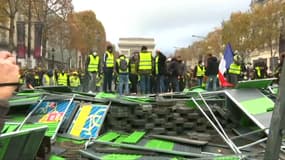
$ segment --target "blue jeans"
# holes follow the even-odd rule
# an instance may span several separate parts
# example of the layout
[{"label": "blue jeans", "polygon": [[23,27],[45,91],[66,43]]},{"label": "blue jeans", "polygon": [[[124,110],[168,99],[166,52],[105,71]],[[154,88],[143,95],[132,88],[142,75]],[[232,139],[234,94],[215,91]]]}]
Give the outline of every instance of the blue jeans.
[{"label": "blue jeans", "polygon": [[209,91],[216,91],[217,89],[217,75],[209,75],[207,81],[206,86],[206,90]]},{"label": "blue jeans", "polygon": [[[126,95],[129,94],[129,82],[128,84],[129,80],[129,75],[127,74],[119,74],[119,84],[118,88],[119,92],[119,95],[123,95],[123,89],[124,89]],[[124,86],[126,88],[123,88]]]},{"label": "blue jeans", "polygon": [[157,75],[157,80],[156,78],[157,85],[156,89],[157,87],[157,93],[161,93],[165,92],[166,88],[165,90],[165,79],[164,75]]},{"label": "blue jeans", "polygon": [[171,77],[172,91],[177,92],[179,92],[179,84],[178,77],[176,76],[171,76]]},{"label": "blue jeans", "polygon": [[201,87],[203,82],[203,77],[197,77],[197,85]]},{"label": "blue jeans", "polygon": [[144,94],[149,94],[150,92],[150,75],[140,75],[140,79],[141,93]]}]

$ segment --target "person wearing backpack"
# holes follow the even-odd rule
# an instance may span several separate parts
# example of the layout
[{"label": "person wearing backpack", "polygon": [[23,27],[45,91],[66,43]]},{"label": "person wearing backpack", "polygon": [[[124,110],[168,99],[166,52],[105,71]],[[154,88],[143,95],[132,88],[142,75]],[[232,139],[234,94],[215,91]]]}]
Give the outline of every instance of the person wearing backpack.
[{"label": "person wearing backpack", "polygon": [[118,73],[119,83],[118,89],[120,97],[122,94],[123,96],[123,88],[125,92],[125,95],[128,95],[129,93],[129,62],[128,57],[127,59],[125,55],[120,55],[116,62],[116,72]]}]

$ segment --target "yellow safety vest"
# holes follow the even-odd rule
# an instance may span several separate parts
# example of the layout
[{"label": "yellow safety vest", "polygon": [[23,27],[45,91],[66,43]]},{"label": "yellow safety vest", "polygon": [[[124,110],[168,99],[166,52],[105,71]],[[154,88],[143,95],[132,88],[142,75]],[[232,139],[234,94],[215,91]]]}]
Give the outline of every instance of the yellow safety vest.
[{"label": "yellow safety vest", "polygon": [[149,52],[140,52],[139,56],[140,56],[139,66],[139,70],[151,70],[152,68],[152,54]]},{"label": "yellow safety vest", "polygon": [[39,76],[37,75],[34,76],[35,80],[39,80]]},{"label": "yellow safety vest", "polygon": [[20,84],[24,84],[24,80],[23,76],[19,75],[18,74],[19,82]]},{"label": "yellow safety vest", "polygon": [[128,73],[129,70],[128,66],[127,68],[125,71],[122,70],[120,66],[120,62],[121,60],[125,60],[127,62],[127,66],[129,65],[129,63],[128,59],[124,57],[119,57],[121,58],[117,59],[117,63],[119,68],[119,73]]},{"label": "yellow safety vest", "polygon": [[36,86],[40,85],[40,77],[38,75],[34,75],[35,83],[36,81]]},{"label": "yellow safety vest", "polygon": [[197,65],[197,70],[196,75],[197,77],[201,77],[205,75],[205,67],[203,66]]},{"label": "yellow safety vest", "polygon": [[109,68],[114,67],[114,55],[111,53],[107,51],[107,53],[106,51],[108,58],[107,56],[106,63],[106,67]]},{"label": "yellow safety vest", "polygon": [[95,56],[95,58],[93,55],[89,55],[90,61],[88,67],[88,72],[98,72],[99,58],[99,56]]},{"label": "yellow safety vest", "polygon": [[59,73],[58,78],[58,85],[68,86],[67,85],[67,81],[68,77],[66,73],[62,74],[63,73]]},{"label": "yellow safety vest", "polygon": [[156,56],[155,59],[155,73],[157,76],[159,72],[158,68],[159,56]]},{"label": "yellow safety vest", "polygon": [[96,87],[98,87],[102,86],[103,82],[103,77],[99,77],[97,80]]},{"label": "yellow safety vest", "polygon": [[136,68],[136,64],[135,63],[131,63],[130,66],[130,73],[133,74],[137,74]]},{"label": "yellow safety vest", "polygon": [[80,78],[77,76],[71,76],[70,79],[70,86],[72,87],[76,87],[80,86]]},{"label": "yellow safety vest", "polygon": [[234,63],[233,62],[230,66],[229,71],[230,74],[233,74],[240,75],[241,71],[241,66]]},{"label": "yellow safety vest", "polygon": [[[46,84],[42,84],[45,86],[51,86],[50,81],[50,77],[46,74],[45,73],[44,77]],[[55,80],[54,75],[52,78],[55,83]]]},{"label": "yellow safety vest", "polygon": [[257,73],[258,78],[261,78],[261,69],[258,65],[256,68],[255,66],[255,69]]}]

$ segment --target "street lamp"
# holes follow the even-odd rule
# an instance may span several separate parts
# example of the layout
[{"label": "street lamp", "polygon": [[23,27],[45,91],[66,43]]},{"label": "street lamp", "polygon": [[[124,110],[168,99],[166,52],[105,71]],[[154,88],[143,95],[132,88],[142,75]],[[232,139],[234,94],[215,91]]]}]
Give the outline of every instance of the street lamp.
[{"label": "street lamp", "polygon": [[52,53],[52,69],[54,69],[54,64],[55,62],[54,57],[55,49],[53,47],[51,51]]},{"label": "street lamp", "polygon": [[193,35],[191,36],[195,38],[206,39],[206,37],[204,36],[197,35]]}]

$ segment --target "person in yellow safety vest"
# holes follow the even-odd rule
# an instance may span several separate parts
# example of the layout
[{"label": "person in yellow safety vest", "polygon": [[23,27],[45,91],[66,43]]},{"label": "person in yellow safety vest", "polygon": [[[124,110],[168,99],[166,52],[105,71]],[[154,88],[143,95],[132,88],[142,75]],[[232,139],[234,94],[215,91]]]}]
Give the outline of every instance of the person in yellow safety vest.
[{"label": "person in yellow safety vest", "polygon": [[23,85],[24,84],[25,74],[24,76],[24,72],[25,71],[21,70],[20,69],[19,74],[18,76],[20,85]]},{"label": "person in yellow safety vest", "polygon": [[100,58],[98,54],[95,51],[90,54],[89,55],[86,61],[86,67],[85,65],[86,71],[86,72],[88,75],[88,80],[89,93],[93,93],[97,91],[96,88],[97,79],[98,79],[100,71]]},{"label": "person in yellow safety vest", "polygon": [[123,95],[123,88],[125,92],[125,95],[128,95],[129,93],[129,62],[128,57],[127,59],[125,55],[120,55],[118,59],[117,58],[116,67],[116,71],[118,74],[119,85],[118,86],[119,95]]},{"label": "person in yellow safety vest", "polygon": [[104,53],[103,62],[103,72],[104,74],[103,79],[104,77],[103,84],[103,91],[106,92],[112,92],[112,83],[114,70],[115,62],[113,51],[113,46],[108,44],[106,52]]},{"label": "person in yellow safety vest", "polygon": [[165,82],[166,68],[166,57],[160,50],[156,50],[155,65],[156,87],[156,91],[157,93],[161,93],[166,92]]},{"label": "person in yellow safety vest", "polygon": [[53,72],[53,70],[48,70],[47,73],[46,72],[43,76],[42,81],[43,86],[55,86],[56,85],[56,81],[55,76]]},{"label": "person in yellow safety vest", "polygon": [[203,60],[199,60],[197,65],[195,66],[194,71],[194,75],[193,75],[197,80],[197,85],[201,87],[203,86],[203,81],[205,74],[206,69],[202,61]]},{"label": "person in yellow safety vest", "polygon": [[39,75],[39,73],[36,69],[34,72],[34,76],[35,84],[34,82],[35,86],[40,86],[41,84],[40,79],[41,79]]},{"label": "person in yellow safety vest", "polygon": [[228,82],[232,83],[233,84],[237,84],[239,78],[241,74],[242,69],[241,66],[241,62],[242,60],[240,56],[239,55],[235,55],[234,58],[233,62],[230,66],[228,70],[228,74],[227,78]]},{"label": "person in yellow safety vest", "polygon": [[70,87],[75,91],[79,91],[80,83],[80,79],[78,74],[79,73],[75,71],[73,72],[72,73],[72,74],[69,78],[70,83]]},{"label": "person in yellow safety vest", "polygon": [[147,47],[146,46],[142,46],[141,51],[139,54],[138,72],[138,73],[140,77],[140,86],[141,92],[142,94],[146,94],[150,93],[150,77],[152,73],[152,66],[153,60],[152,53],[147,51]]},{"label": "person in yellow safety vest", "polygon": [[138,79],[138,75],[137,71],[138,67],[137,68],[138,64],[138,56],[139,52],[133,52],[130,58],[129,59],[129,79],[131,83],[130,86],[130,93],[137,94],[137,89]]},{"label": "person in yellow safety vest", "polygon": [[68,77],[67,73],[63,72],[65,71],[63,69],[61,73],[58,73],[58,79],[57,84],[63,86],[67,86],[68,84]]},{"label": "person in yellow safety vest", "polygon": [[261,79],[267,77],[267,71],[266,73],[267,68],[266,64],[261,60],[257,60],[259,61],[255,64],[254,70],[255,74],[255,79]]}]

